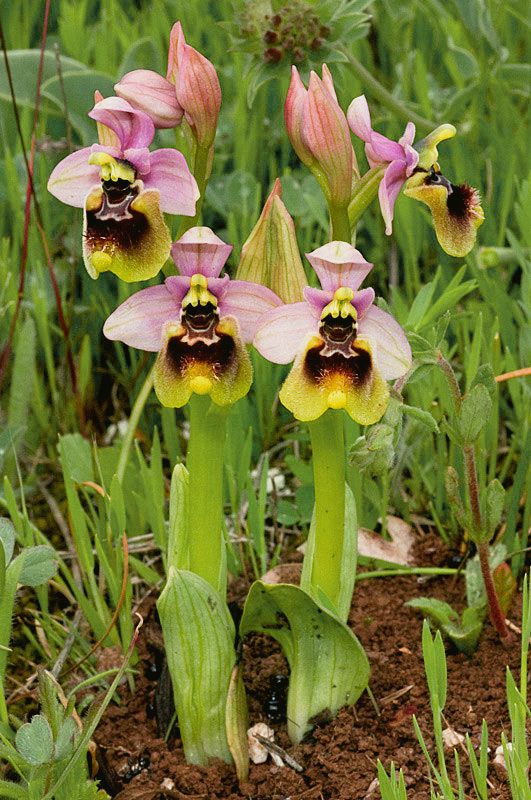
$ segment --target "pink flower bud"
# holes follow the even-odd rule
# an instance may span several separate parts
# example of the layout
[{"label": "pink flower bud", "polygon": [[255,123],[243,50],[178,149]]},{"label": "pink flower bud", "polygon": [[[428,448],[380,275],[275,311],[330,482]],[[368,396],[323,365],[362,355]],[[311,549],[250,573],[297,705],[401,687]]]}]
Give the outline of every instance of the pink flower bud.
[{"label": "pink flower bud", "polygon": [[141,69],[130,72],[121,78],[120,82],[113,87],[118,96],[130,102],[133,107],[148,114],[152,119],[156,128],[173,128],[179,125],[183,115],[183,111],[176,97],[175,87],[167,80],[154,71]]},{"label": "pink flower bud", "polygon": [[221,102],[221,89],[215,68],[207,58],[186,43],[180,22],[176,22],[171,31],[168,63],[167,80],[174,84],[177,101],[182,108],[199,145],[204,148],[210,147],[214,141]]},{"label": "pink flower bud", "polygon": [[309,89],[306,90],[295,67],[292,68],[292,78],[285,106],[285,120],[288,134],[293,146],[299,157],[316,175],[322,181],[323,177],[328,190],[330,203],[343,207],[350,201],[353,171],[356,168],[347,120],[337,101],[331,75],[328,68],[324,65],[322,81],[313,70],[310,75]]}]

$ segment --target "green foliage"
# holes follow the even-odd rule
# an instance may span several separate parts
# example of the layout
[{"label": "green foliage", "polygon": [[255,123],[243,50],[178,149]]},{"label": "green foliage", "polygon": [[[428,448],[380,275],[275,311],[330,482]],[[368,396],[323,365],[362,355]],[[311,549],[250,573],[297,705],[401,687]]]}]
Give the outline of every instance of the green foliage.
[{"label": "green foliage", "polygon": [[355,703],[369,683],[369,663],[361,645],[349,627],[325,607],[315,601],[299,587],[287,584],[270,585],[256,580],[248,594],[240,627],[240,636],[253,632],[266,633],[279,643],[289,664],[290,674],[287,709],[288,731],[292,742],[299,742],[312,727],[312,719],[323,712],[333,716],[344,705]]}]

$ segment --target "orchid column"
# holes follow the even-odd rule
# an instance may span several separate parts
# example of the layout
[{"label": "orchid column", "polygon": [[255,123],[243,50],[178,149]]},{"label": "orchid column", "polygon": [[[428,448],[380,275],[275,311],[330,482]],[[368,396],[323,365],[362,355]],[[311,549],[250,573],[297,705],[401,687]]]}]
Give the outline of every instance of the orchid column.
[{"label": "orchid column", "polygon": [[223,472],[226,419],[231,406],[248,392],[252,381],[252,367],[245,343],[253,340],[260,318],[281,304],[275,293],[263,286],[219,275],[232,249],[207,228],[197,227],[188,230],[172,247],[172,255],[180,275],[167,278],[163,285],[147,288],[131,296],[109,317],[104,327],[105,336],[157,354],[154,370],[154,389],[163,406],[178,408],[190,403],[190,430],[186,473],[179,464],[174,472],[171,495],[175,497],[167,558],[168,580],[158,602],[182,740],[188,761],[203,764],[213,757],[232,760],[225,726],[229,685],[236,658],[234,650],[234,626],[226,605],[226,563],[223,533]]}]

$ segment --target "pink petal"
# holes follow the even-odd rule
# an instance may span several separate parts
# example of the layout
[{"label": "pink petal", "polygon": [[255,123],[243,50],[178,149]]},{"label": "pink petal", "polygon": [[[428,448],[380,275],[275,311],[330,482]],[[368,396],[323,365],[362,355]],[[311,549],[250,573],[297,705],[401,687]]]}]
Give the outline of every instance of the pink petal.
[{"label": "pink petal", "polygon": [[367,101],[364,94],[353,99],[349,106],[347,113],[348,124],[355,135],[359,137],[362,141],[369,142],[371,138],[372,130],[371,117]]},{"label": "pink petal", "polygon": [[368,308],[373,304],[375,297],[374,289],[370,287],[356,292],[352,302],[356,309],[358,316],[358,320],[365,314]]},{"label": "pink petal", "polygon": [[149,150],[145,147],[140,148],[128,148],[123,153],[123,158],[133,165],[139,176],[143,179],[150,171],[151,159]]},{"label": "pink petal", "polygon": [[222,99],[220,83],[214,66],[206,57],[192,47],[186,44],[182,34],[177,40],[177,51],[178,71],[175,75],[175,87],[177,100],[186,113],[186,118],[191,125],[198,143],[204,148],[208,148],[214,141],[219,113]]},{"label": "pink petal", "polygon": [[410,345],[402,328],[392,316],[373,305],[359,321],[358,328],[358,337],[367,338],[372,346],[377,366],[385,380],[398,378],[407,372],[411,365],[412,357]]},{"label": "pink petal", "polygon": [[316,272],[324,290],[333,292],[341,286],[351,287],[356,291],[372,268],[372,263],[366,261],[360,252],[349,244],[341,241],[334,241],[323,246],[306,255]]},{"label": "pink petal", "polygon": [[351,139],[346,118],[338,103],[325,87],[315,72],[311,71],[308,92],[304,103],[301,136],[303,143],[318,162],[320,170],[324,173],[329,187],[332,202],[339,206],[348,204],[351,195],[352,185],[353,161]]},{"label": "pink petal", "polygon": [[394,212],[394,205],[397,197],[403,184],[406,179],[406,169],[404,161],[394,161],[389,166],[385,172],[380,184],[378,192],[379,199],[382,215],[386,225],[386,235],[392,234],[392,223]]},{"label": "pink petal", "polygon": [[323,310],[328,303],[332,301],[334,295],[334,291],[325,291],[311,287],[305,287],[303,291],[304,297],[306,301],[310,306],[316,318],[319,319]]},{"label": "pink petal", "polygon": [[123,303],[109,316],[104,325],[103,332],[108,339],[121,341],[130,346],[152,352],[159,351],[161,344],[163,327],[168,322],[180,322],[180,306],[164,284],[144,289],[134,294]]},{"label": "pink petal", "polygon": [[162,211],[172,214],[179,214],[192,217],[195,213],[196,202],[200,195],[196,180],[190,171],[183,155],[177,150],[164,148],[150,153],[150,172],[144,179],[145,187],[156,188],[160,191],[160,206]]},{"label": "pink petal", "polygon": [[270,312],[266,322],[260,326],[255,336],[253,343],[255,347],[264,357],[273,362],[283,364],[293,361],[298,352],[303,348],[309,336],[313,333],[317,333],[318,323],[308,303],[304,302],[298,302],[281,306]]},{"label": "pink petal", "polygon": [[49,192],[62,202],[75,207],[83,208],[85,199],[91,188],[100,183],[100,168],[96,165],[89,165],[88,160],[91,153],[91,148],[84,148],[69,155],[56,165],[50,176],[47,186]]},{"label": "pink petal", "polygon": [[209,227],[195,227],[190,229],[176,242],[172,245],[171,252],[172,257],[181,275],[191,276],[197,273],[204,274],[207,278],[217,277],[220,273],[233,248],[216,236]]},{"label": "pink petal", "polygon": [[264,317],[275,308],[283,304],[280,298],[271,290],[261,285],[247,281],[231,280],[223,297],[219,302],[220,314],[223,316],[232,315],[238,320],[243,341],[247,343],[251,343],[260,324],[269,317]]},{"label": "pink petal", "polygon": [[183,111],[177,100],[174,85],[154,71],[141,69],[128,72],[114,87],[116,94],[123,99],[127,100],[133,107],[146,113],[151,117],[156,128],[173,128],[179,125],[182,119]]},{"label": "pink petal", "polygon": [[284,116],[286,129],[291,143],[300,160],[307,166],[311,165],[314,160],[312,154],[303,141],[301,133],[303,110],[307,94],[306,90],[296,67],[292,65],[292,76],[284,107]]},{"label": "pink petal", "polygon": [[332,74],[326,64],[322,64],[322,81],[325,87],[332,96],[337,103],[337,97],[334,86]]},{"label": "pink petal", "polygon": [[405,160],[405,156],[404,151],[400,144],[373,130],[370,141],[370,150],[372,158],[376,157],[381,162],[390,162],[396,160]]},{"label": "pink petal", "polygon": [[415,139],[416,128],[414,122],[408,122],[404,131],[403,136],[399,140],[399,144],[403,147],[412,146]]},{"label": "pink petal", "polygon": [[135,109],[125,100],[119,97],[110,97],[98,102],[89,113],[89,117],[106,126],[117,134],[122,151],[132,148],[149,147],[154,137],[155,129],[153,122],[149,116],[143,112]]}]

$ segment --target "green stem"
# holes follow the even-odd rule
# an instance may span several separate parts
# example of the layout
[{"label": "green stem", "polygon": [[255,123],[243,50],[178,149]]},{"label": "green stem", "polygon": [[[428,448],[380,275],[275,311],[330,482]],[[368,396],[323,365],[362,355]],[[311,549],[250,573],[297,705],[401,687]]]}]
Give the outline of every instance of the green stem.
[{"label": "green stem", "polygon": [[329,209],[332,227],[332,239],[335,241],[344,241],[350,244],[351,240],[351,229],[349,219],[348,206],[337,206],[331,203],[330,202]]},{"label": "green stem", "polygon": [[222,529],[223,517],[223,476],[224,454],[228,409],[217,406],[206,396],[192,395],[190,402],[190,436],[187,457],[187,465],[189,473],[189,558],[190,570],[203,578],[223,595],[226,581],[226,575]]},{"label": "green stem", "polygon": [[403,568],[378,570],[363,572],[359,572],[356,577],[357,581],[370,579],[392,577],[397,576],[420,575],[433,576],[456,575],[459,570],[455,568],[450,568],[422,567],[416,568]]},{"label": "green stem", "polygon": [[411,109],[387,90],[354,56],[350,54],[346,48],[341,48],[353,70],[360,79],[366,92],[370,94],[389,110],[401,117],[406,121],[412,121],[417,126],[430,131],[437,127],[438,123],[434,121],[421,116]]},{"label": "green stem", "polygon": [[380,183],[386,169],[387,165],[379,165],[368,170],[355,185],[348,209],[348,214],[350,226],[353,231],[362,215],[377,195]]},{"label": "green stem", "polygon": [[324,592],[333,605],[337,608],[340,593],[341,571],[345,523],[345,449],[343,420],[340,411],[329,410],[318,419],[309,425],[312,449],[315,495],[315,543],[311,584],[316,590]]},{"label": "green stem", "polygon": [[130,416],[126,432],[122,444],[118,461],[116,473],[120,484],[123,482],[131,447],[140,417],[153,387],[153,367],[148,374],[134,403]]},{"label": "green stem", "polygon": [[184,217],[181,223],[179,231],[179,238],[188,230],[197,225],[200,219],[205,194],[211,169],[213,154],[213,145],[208,148],[197,146],[195,151],[193,173],[199,189],[200,196],[196,204],[196,214],[192,217]]}]

